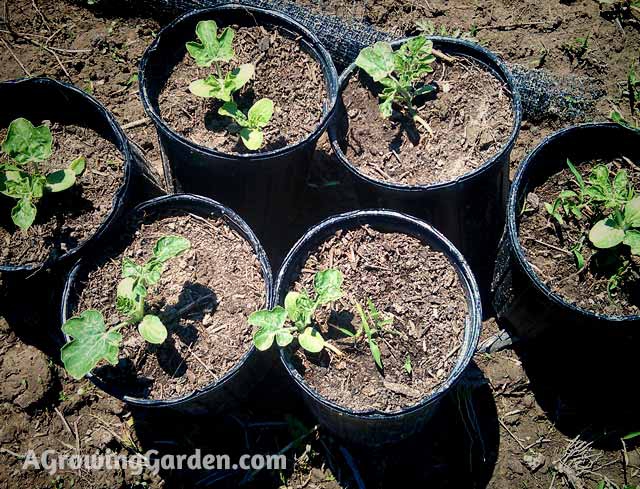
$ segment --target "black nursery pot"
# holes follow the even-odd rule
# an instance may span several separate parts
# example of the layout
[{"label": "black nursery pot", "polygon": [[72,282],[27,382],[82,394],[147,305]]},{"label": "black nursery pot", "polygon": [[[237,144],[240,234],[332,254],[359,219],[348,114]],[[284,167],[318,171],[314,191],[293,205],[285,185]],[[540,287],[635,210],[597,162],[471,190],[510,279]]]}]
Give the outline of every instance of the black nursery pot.
[{"label": "black nursery pot", "polygon": [[575,326],[583,333],[590,329],[594,331],[623,332],[637,326],[640,316],[610,316],[591,312],[568,302],[548,288],[540,279],[527,260],[519,239],[519,215],[527,195],[532,189],[546,181],[549,177],[565,168],[567,159],[577,165],[582,162],[597,159],[612,159],[623,155],[640,161],[640,134],[613,123],[596,123],[580,125],[561,130],[543,140],[527,157],[519,168],[511,188],[507,210],[507,221],[496,267],[493,288],[495,309],[499,318],[505,319],[515,334],[524,339],[530,339],[555,325],[566,331]]},{"label": "black nursery pot", "polygon": [[[522,110],[520,97],[511,74],[503,62],[491,52],[477,44],[463,40],[429,36],[435,48],[449,55],[468,58],[478,63],[504,83],[511,95],[514,120],[510,137],[501,150],[479,168],[452,181],[425,185],[409,185],[387,182],[369,177],[349,162],[340,145],[349,129],[342,98],[339,99],[338,114],[328,129],[332,146],[338,160],[351,176],[362,207],[366,208],[375,207],[393,209],[413,215],[425,220],[439,230],[460,250],[467,260],[478,281],[484,307],[489,306],[489,289],[498,245],[505,221],[505,209],[509,186],[509,167],[510,155],[517,137],[522,119]],[[339,80],[340,91],[344,90],[357,68],[354,62],[342,74]],[[390,44],[396,48],[406,40],[400,40]]]},{"label": "black nursery pot", "polygon": [[[163,161],[168,186],[176,190],[209,196],[234,209],[253,227],[269,249],[274,241],[282,238],[282,232],[287,230],[285,220],[300,191],[304,189],[310,161],[318,139],[334,114],[337,96],[337,73],[330,56],[316,37],[307,29],[282,13],[253,7],[230,5],[194,11],[180,17],[164,28],[144,54],[140,66],[140,93],[145,110],[156,126],[163,155]],[[173,69],[184,56],[186,42],[193,40],[198,21],[211,19],[223,25],[236,24],[243,26],[260,25],[278,27],[282,33],[296,39],[307,53],[320,64],[326,85],[326,100],[322,120],[305,140],[276,150],[241,154],[228,154],[196,144],[173,130],[162,118],[159,107],[159,96]],[[282,229],[273,229],[282,222]]]},{"label": "black nursery pot", "polygon": [[[196,415],[217,413],[225,411],[244,401],[254,386],[261,381],[275,361],[275,355],[258,351],[254,346],[244,354],[237,364],[212,384],[181,397],[168,400],[161,400],[138,398],[124,394],[117,384],[109,383],[90,372],[86,377],[98,387],[107,393],[133,406],[144,408],[162,408]],[[251,229],[236,213],[219,203],[204,197],[186,194],[176,194],[156,198],[139,205],[129,214],[122,224],[138,222],[145,213],[156,211],[182,211],[206,218],[214,216],[223,218],[228,226],[250,243],[260,263],[265,284],[266,307],[272,308],[274,293],[272,273],[268,259],[259,241]],[[85,279],[95,267],[101,257],[94,254],[79,261],[68,275],[64,289],[61,310],[62,324],[72,317]],[[70,338],[62,335],[65,342]]]},{"label": "black nursery pot", "polygon": [[45,120],[67,124],[72,124],[92,129],[102,137],[116,146],[120,152],[124,161],[122,183],[113,198],[111,209],[93,235],[62,254],[50,256],[44,263],[37,265],[10,265],[0,264],[0,272],[5,280],[21,279],[39,271],[52,268],[85,254],[85,250],[107,233],[129,203],[133,189],[131,183],[135,167],[126,136],[110,112],[95,99],[76,87],[62,82],[46,78],[33,78],[0,82],[0,98],[2,105],[0,112],[0,127],[7,127],[11,121],[19,117],[24,117],[34,122]]},{"label": "black nursery pot", "polygon": [[276,303],[282,305],[286,295],[310,253],[338,230],[348,230],[368,225],[379,231],[404,233],[427,243],[432,249],[442,252],[455,268],[464,291],[468,309],[463,341],[457,361],[447,380],[428,396],[409,408],[390,413],[375,410],[358,412],[343,407],[323,397],[306,383],[292,362],[290,349],[280,349],[280,360],[309,408],[321,424],[339,438],[354,444],[365,446],[380,446],[400,441],[420,431],[436,410],[441,400],[453,389],[472,359],[476,349],[482,326],[482,308],[478,288],[474,277],[463,256],[444,236],[428,224],[411,216],[388,210],[363,210],[346,213],[331,217],[309,230],[296,244],[286,257],[276,281]]}]

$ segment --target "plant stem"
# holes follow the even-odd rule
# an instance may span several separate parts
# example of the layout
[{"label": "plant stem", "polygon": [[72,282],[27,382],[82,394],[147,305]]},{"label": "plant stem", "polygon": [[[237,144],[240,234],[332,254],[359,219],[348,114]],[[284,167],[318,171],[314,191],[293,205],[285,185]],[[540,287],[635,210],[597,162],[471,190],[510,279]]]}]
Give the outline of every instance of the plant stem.
[{"label": "plant stem", "polygon": [[325,347],[327,348],[336,354],[341,356],[341,355],[345,354],[343,352],[329,342],[325,341]]}]

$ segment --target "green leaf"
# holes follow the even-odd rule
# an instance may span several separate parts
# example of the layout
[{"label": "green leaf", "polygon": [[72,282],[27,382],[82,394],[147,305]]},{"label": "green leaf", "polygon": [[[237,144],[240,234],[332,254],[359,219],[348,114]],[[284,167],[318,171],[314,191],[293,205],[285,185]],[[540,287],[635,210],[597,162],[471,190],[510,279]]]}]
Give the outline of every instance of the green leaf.
[{"label": "green leaf", "polygon": [[196,29],[196,35],[200,42],[190,42],[186,43],[186,48],[189,53],[195,60],[199,67],[210,67],[213,62],[223,62],[230,61],[234,56],[232,45],[235,32],[229,28],[225,28],[219,36],[217,34],[217,26],[216,22],[212,20],[198,22]]},{"label": "green leaf", "polygon": [[142,267],[129,258],[125,257],[122,262],[122,277],[125,278],[134,278],[134,279],[138,278],[142,275],[143,271],[143,267]]},{"label": "green leaf", "polygon": [[281,347],[285,347],[289,345],[293,340],[293,336],[290,331],[286,330],[283,329],[276,332],[276,336],[275,336],[277,344]]},{"label": "green leaf", "polygon": [[548,203],[544,203],[544,206],[547,212],[558,221],[561,225],[565,223],[562,216],[559,212],[558,210],[561,203],[559,199],[555,200],[553,205],[552,205]]},{"label": "green leaf", "polygon": [[117,365],[118,359],[119,347],[123,337],[118,331],[113,329],[106,332],[103,315],[97,310],[87,310],[78,317],[70,318],[62,327],[62,331],[73,339],[61,348],[61,359],[68,373],[74,378],[79,380],[88,373],[103,359],[113,365]]},{"label": "green leaf", "polygon": [[164,266],[162,262],[152,259],[142,268],[142,272],[141,277],[146,285],[153,285],[159,282],[161,275],[164,270]]},{"label": "green leaf", "polygon": [[244,127],[240,132],[240,136],[244,144],[247,149],[254,151],[259,149],[263,144],[264,136],[262,132],[258,129],[252,129]]},{"label": "green leaf", "polygon": [[311,327],[307,327],[298,337],[298,341],[301,347],[307,351],[312,353],[316,353],[320,352],[324,348],[325,342],[322,336],[315,328]]},{"label": "green leaf", "polygon": [[411,375],[412,371],[412,367],[411,360],[409,354],[407,354],[406,357],[404,365],[404,368],[407,373],[407,374]]},{"label": "green leaf", "polygon": [[144,317],[138,326],[138,330],[142,337],[148,342],[154,344],[161,344],[166,340],[168,333],[166,328],[160,319],[154,315],[145,315]]},{"label": "green leaf", "polygon": [[640,437],[640,431],[636,432],[633,432],[626,435],[622,438],[622,439],[626,441]]},{"label": "green leaf", "polygon": [[373,338],[369,338],[368,343],[369,343],[369,347],[374,361],[380,370],[384,370],[381,357],[381,353],[379,347],[377,343]]},{"label": "green leaf", "polygon": [[611,189],[611,185],[609,179],[609,171],[607,167],[603,165],[598,165],[593,168],[589,179],[590,183],[605,193],[609,193]]},{"label": "green leaf", "polygon": [[2,193],[7,196],[15,199],[28,198],[32,198],[32,185],[28,174],[19,170],[8,170],[3,173],[3,186]]},{"label": "green leaf", "polygon": [[577,249],[572,249],[572,253],[573,252],[576,259],[576,263],[578,270],[580,270],[584,267],[585,261],[584,257],[581,252]]},{"label": "green leaf", "polygon": [[268,124],[273,114],[274,109],[274,105],[273,101],[267,98],[262,98],[255,103],[249,110],[247,115],[249,127],[254,128],[262,128]]},{"label": "green leaf", "polygon": [[159,239],[156,244],[153,251],[154,257],[158,262],[163,263],[173,258],[178,256],[190,248],[191,244],[189,240],[180,236],[166,236]]},{"label": "green leaf", "polygon": [[620,170],[616,175],[613,182],[613,191],[615,196],[618,200],[623,201],[627,200],[628,196],[629,188],[629,181],[628,174],[626,170]]},{"label": "green leaf", "polygon": [[589,233],[589,239],[597,248],[604,249],[612,248],[623,242],[625,235],[624,230],[618,228],[616,222],[609,218],[606,218],[596,223]]},{"label": "green leaf", "polygon": [[46,178],[41,175],[35,175],[30,178],[31,190],[31,197],[35,199],[41,198],[43,195],[46,182]]},{"label": "green leaf", "polygon": [[[393,113],[393,97],[388,97],[390,98],[385,98],[379,105],[379,109],[381,114],[383,118],[390,118]],[[395,91],[394,94],[395,96]]]},{"label": "green leaf", "polygon": [[228,73],[225,78],[225,88],[231,93],[240,90],[253,76],[255,71],[254,64],[243,64]]},{"label": "green leaf", "polygon": [[316,272],[314,279],[314,286],[317,296],[317,302],[320,304],[325,304],[340,299],[343,294],[341,288],[343,281],[343,275],[338,269],[328,269],[317,273]]},{"label": "green leaf", "polygon": [[76,176],[80,176],[85,170],[86,166],[86,159],[83,155],[73,160],[69,167],[70,170],[73,171]]},{"label": "green leaf", "polygon": [[46,180],[46,189],[50,192],[60,192],[68,189],[74,185],[76,180],[76,174],[73,170],[69,169],[64,169],[53,172],[47,175]]},{"label": "green leaf", "polygon": [[567,160],[567,166],[569,167],[570,171],[573,175],[581,191],[584,191],[585,185],[584,179],[583,178],[581,174],[568,158]]},{"label": "green leaf", "polygon": [[377,42],[371,46],[363,49],[359,54],[356,60],[355,64],[366,72],[377,82],[389,76],[393,71],[395,66],[394,61],[393,50],[390,44],[385,42]]},{"label": "green leaf", "polygon": [[623,243],[631,247],[631,252],[633,255],[640,256],[640,231],[631,230],[626,231]]},{"label": "green leaf", "polygon": [[248,127],[248,120],[244,113],[240,110],[235,102],[229,101],[231,102],[227,102],[220,107],[218,111],[218,114],[223,116],[230,117],[239,125],[242,127]]},{"label": "green leaf", "polygon": [[49,158],[52,153],[52,136],[49,128],[43,125],[36,127],[29,121],[24,118],[18,118],[11,122],[8,128],[6,137],[1,146],[3,152],[18,163],[23,164],[31,162],[40,162]]},{"label": "green leaf", "polygon": [[281,330],[287,319],[287,314],[285,309],[281,306],[277,306],[271,310],[263,310],[257,311],[251,314],[248,319],[249,324],[258,328],[254,334],[253,339],[254,344],[258,350],[263,351],[268,350],[272,345],[277,333]]},{"label": "green leaf", "polygon": [[190,83],[189,90],[194,95],[205,98],[216,98],[228,101],[229,99],[228,95],[225,96],[223,87],[219,80],[212,76],[210,76],[205,79],[199,79]]},{"label": "green leaf", "polygon": [[640,227],[640,196],[634,198],[626,204],[624,212],[624,220],[626,225],[632,227]]},{"label": "green leaf", "polygon": [[14,206],[11,212],[11,217],[14,224],[22,230],[25,231],[32,225],[36,217],[37,210],[29,198],[23,198]]},{"label": "green leaf", "polygon": [[301,293],[290,291],[285,298],[285,307],[287,315],[291,321],[295,324],[298,330],[302,331],[304,327],[311,323],[311,319],[315,311],[316,306],[305,291]]}]

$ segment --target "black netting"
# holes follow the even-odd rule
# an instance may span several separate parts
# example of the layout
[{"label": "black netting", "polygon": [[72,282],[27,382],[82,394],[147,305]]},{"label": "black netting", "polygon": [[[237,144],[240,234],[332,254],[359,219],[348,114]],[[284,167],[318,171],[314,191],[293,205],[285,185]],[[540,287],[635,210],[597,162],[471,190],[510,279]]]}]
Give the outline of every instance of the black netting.
[{"label": "black netting", "polygon": [[[273,9],[288,15],[312,31],[320,40],[331,54],[339,70],[351,63],[362,48],[379,40],[392,41],[395,36],[381,31],[364,22],[321,13],[285,0],[237,0],[233,2],[226,0],[120,0],[116,4],[132,7],[145,13],[158,13],[174,15],[189,10],[232,3]],[[590,78],[571,76],[560,77],[543,70],[531,70],[512,63],[510,67],[522,98],[524,117],[531,120],[538,120],[546,118],[556,118],[564,120],[578,119],[593,112],[597,100],[605,94],[604,90]]]}]

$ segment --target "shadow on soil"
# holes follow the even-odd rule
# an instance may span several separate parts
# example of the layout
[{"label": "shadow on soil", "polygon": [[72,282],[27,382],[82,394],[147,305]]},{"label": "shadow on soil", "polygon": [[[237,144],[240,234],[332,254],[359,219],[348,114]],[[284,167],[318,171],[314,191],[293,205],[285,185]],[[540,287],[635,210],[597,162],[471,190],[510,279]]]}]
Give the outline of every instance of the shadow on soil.
[{"label": "shadow on soil", "polygon": [[517,346],[516,350],[522,361],[538,403],[559,430],[569,437],[580,436],[583,440],[592,441],[596,448],[619,450],[621,446],[620,438],[640,428],[637,414],[638,410],[633,388],[637,371],[637,356],[640,349],[640,335],[636,328],[594,331],[586,328],[579,330],[569,330],[561,325],[556,325],[534,340]]}]

